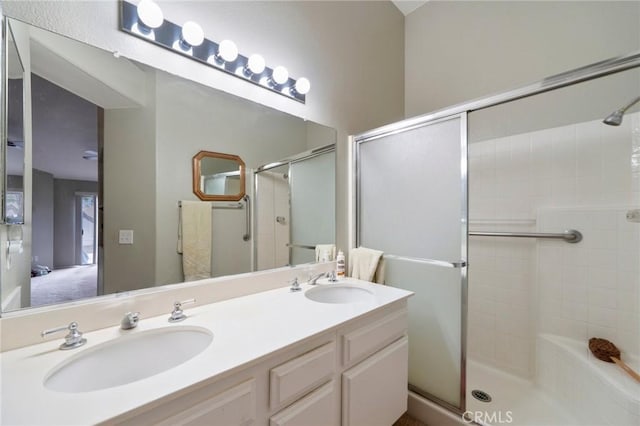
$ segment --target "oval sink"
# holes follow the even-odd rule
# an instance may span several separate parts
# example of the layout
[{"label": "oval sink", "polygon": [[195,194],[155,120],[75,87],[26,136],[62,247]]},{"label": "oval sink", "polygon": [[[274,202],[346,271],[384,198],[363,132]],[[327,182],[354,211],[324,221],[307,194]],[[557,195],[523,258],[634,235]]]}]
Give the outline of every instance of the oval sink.
[{"label": "oval sink", "polygon": [[73,393],[94,391],[122,385],[153,376],[177,366],[196,356],[210,345],[214,336],[209,330],[199,327],[178,326],[151,330],[124,336],[86,350],[72,357],[53,369],[44,380],[44,386],[50,390]]},{"label": "oval sink", "polygon": [[305,292],[305,296],[312,301],[323,303],[332,303],[336,304],[347,303],[353,303],[372,302],[374,299],[373,293],[366,289],[345,284],[327,284],[317,286],[310,289]]}]

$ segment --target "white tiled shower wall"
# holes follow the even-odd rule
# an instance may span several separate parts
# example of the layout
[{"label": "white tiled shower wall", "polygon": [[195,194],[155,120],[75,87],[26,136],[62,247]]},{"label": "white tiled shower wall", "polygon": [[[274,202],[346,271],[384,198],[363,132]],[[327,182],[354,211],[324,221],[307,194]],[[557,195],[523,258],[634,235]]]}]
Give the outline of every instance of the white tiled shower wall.
[{"label": "white tiled shower wall", "polygon": [[538,326],[541,332],[559,335],[586,342],[591,337],[605,338],[613,342],[624,353],[638,355],[640,350],[640,223],[629,223],[625,216],[627,209],[602,208],[598,209],[577,208],[573,209],[544,209],[539,212],[538,229],[542,232],[573,227],[580,230],[585,236],[580,244],[560,244],[555,241],[542,241],[538,243],[538,284],[540,313]]},{"label": "white tiled shower wall", "polygon": [[[633,350],[634,341],[628,337],[635,332],[627,321],[638,323],[638,292],[640,277],[637,267],[640,262],[640,225],[621,221],[620,216],[630,206],[640,207],[640,114],[626,115],[620,127],[607,126],[598,120],[475,143],[469,145],[469,216],[471,230],[532,231],[562,232],[565,226],[582,230],[586,241],[575,246],[559,241],[526,240],[480,237],[469,237],[469,357],[525,377],[531,377],[534,369],[534,345],[538,324],[546,331],[582,339],[592,331],[620,340],[625,350]],[[552,256],[547,248],[569,253],[570,265],[550,273],[545,266],[538,275],[538,251],[545,264]],[[554,209],[570,209],[576,221],[554,222]],[[611,222],[599,228],[585,219],[603,213]],[[565,283],[576,283],[586,275],[594,285],[579,284],[578,290]],[[596,273],[602,279],[607,272],[617,274],[605,284],[593,278]],[[562,292],[559,307],[557,303],[558,291]]]}]

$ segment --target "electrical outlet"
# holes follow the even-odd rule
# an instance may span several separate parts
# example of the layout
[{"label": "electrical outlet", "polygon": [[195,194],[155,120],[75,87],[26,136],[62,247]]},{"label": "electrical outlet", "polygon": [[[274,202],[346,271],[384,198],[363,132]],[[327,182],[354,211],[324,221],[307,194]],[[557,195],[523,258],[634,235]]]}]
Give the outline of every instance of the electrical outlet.
[{"label": "electrical outlet", "polygon": [[119,244],[123,245],[125,244],[129,245],[133,244],[133,230],[119,230]]}]

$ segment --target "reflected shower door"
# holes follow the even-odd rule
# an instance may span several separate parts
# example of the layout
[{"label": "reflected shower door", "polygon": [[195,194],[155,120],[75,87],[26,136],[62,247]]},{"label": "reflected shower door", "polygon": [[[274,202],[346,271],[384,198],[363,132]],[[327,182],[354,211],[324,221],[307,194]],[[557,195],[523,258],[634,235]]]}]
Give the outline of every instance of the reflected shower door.
[{"label": "reflected shower door", "polygon": [[357,224],[356,245],[384,251],[386,284],[416,292],[409,302],[409,387],[417,393],[459,410],[464,410],[464,350],[465,322],[463,317],[466,307],[467,212],[466,113],[434,122],[406,125],[400,122],[387,133],[355,138]]},{"label": "reflected shower door", "polygon": [[315,261],[315,250],[306,248],[300,246],[314,247],[319,244],[334,244],[335,240],[335,150],[299,160],[291,163],[289,172],[291,212],[291,242],[295,244],[291,249],[290,264],[295,265]]}]

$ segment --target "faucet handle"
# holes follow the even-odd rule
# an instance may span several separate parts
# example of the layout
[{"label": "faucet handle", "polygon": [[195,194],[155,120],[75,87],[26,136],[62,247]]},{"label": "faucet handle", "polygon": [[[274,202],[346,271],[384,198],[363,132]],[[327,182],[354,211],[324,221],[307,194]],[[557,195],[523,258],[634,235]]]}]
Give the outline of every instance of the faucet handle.
[{"label": "faucet handle", "polygon": [[82,333],[78,329],[78,323],[74,321],[67,326],[62,326],[42,331],[40,336],[43,338],[47,336],[61,331],[68,330],[69,332],[65,337],[65,342],[58,347],[62,350],[74,349],[83,345],[87,342],[86,338],[82,338]]},{"label": "faucet handle", "polygon": [[127,312],[121,322],[121,329],[126,330],[135,328],[138,324],[140,316],[140,312],[131,313],[133,312]]},{"label": "faucet handle", "polygon": [[182,309],[182,305],[191,304],[196,302],[195,298],[191,298],[183,301],[174,301],[174,308],[168,320],[170,322],[177,322],[182,321],[187,318]]},{"label": "faucet handle", "polygon": [[294,279],[289,282],[290,286],[290,291],[292,292],[296,292],[301,290],[301,288],[297,277],[294,278]]}]

